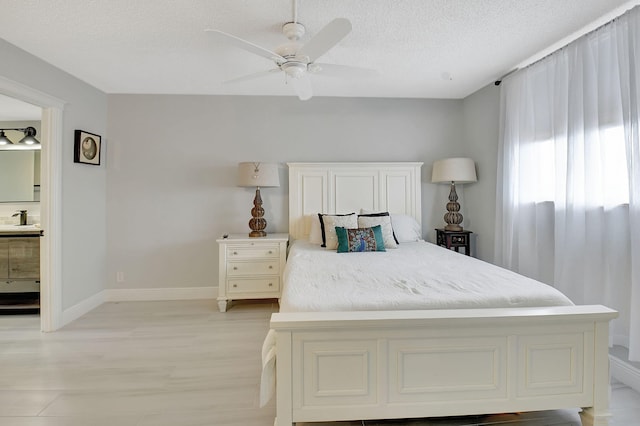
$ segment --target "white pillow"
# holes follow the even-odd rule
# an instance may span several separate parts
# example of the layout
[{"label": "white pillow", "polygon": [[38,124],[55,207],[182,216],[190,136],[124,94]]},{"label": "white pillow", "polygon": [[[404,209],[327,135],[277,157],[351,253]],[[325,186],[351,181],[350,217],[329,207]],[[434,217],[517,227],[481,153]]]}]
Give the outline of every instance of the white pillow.
[{"label": "white pillow", "polygon": [[335,231],[335,226],[343,227],[349,229],[359,228],[358,227],[357,217],[355,213],[351,213],[346,215],[331,215],[325,214],[319,215],[320,220],[322,225],[321,225],[324,232],[324,242],[327,249],[337,250],[338,245],[337,235]]},{"label": "white pillow", "polygon": [[310,220],[310,225],[309,242],[313,244],[322,245],[323,243],[321,226],[318,214],[313,214],[307,219]]},{"label": "white pillow", "polygon": [[397,248],[397,244],[395,240],[390,216],[388,214],[384,216],[358,216],[358,228],[369,228],[380,224],[385,248]]},{"label": "white pillow", "polygon": [[401,214],[391,214],[391,221],[394,233],[399,243],[406,242],[410,242],[422,240],[422,231],[421,227],[413,217]]}]

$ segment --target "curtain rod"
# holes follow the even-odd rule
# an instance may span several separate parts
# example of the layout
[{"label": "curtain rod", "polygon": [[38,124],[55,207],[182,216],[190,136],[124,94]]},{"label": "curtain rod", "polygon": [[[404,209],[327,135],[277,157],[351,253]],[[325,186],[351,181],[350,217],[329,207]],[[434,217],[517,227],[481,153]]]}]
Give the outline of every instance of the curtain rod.
[{"label": "curtain rod", "polygon": [[514,73],[520,69],[521,68],[516,67],[507,73],[502,76],[497,80],[494,83],[495,86],[499,86],[502,82],[503,79]]},{"label": "curtain rod", "polygon": [[548,47],[540,51],[518,64],[510,71],[503,75],[493,83],[498,87],[502,82],[502,80],[519,70],[526,68],[536,63],[561,50],[568,45],[582,37],[596,31],[615,20],[640,4],[640,0],[631,0],[619,6],[573,33]]}]

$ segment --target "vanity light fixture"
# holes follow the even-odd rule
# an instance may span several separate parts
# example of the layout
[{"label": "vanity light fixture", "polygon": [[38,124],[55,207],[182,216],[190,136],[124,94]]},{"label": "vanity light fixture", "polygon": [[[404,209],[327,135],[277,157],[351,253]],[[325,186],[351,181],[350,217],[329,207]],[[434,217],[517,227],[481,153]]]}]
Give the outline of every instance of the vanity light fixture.
[{"label": "vanity light fixture", "polygon": [[[27,127],[25,128],[10,128],[0,129],[0,150],[37,150],[41,149],[41,143],[35,138],[36,134],[36,129],[33,127]],[[24,137],[16,143],[13,142],[6,136],[5,131],[18,131],[24,133]]]},{"label": "vanity light fixture", "polygon": [[252,217],[249,222],[249,226],[251,230],[248,237],[264,237],[268,234],[264,231],[268,222],[264,218],[264,210],[262,207],[262,201],[260,191],[261,187],[280,187],[278,168],[277,164],[271,163],[249,162],[243,162],[238,164],[238,186],[245,187],[256,187],[256,192],[254,202],[254,206],[251,211]]}]

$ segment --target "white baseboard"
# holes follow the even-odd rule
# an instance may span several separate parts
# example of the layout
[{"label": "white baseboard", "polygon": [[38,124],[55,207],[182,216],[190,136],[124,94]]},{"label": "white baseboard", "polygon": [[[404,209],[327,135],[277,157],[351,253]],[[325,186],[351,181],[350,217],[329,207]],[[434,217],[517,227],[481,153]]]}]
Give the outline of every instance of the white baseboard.
[{"label": "white baseboard", "polygon": [[61,327],[79,318],[102,304],[106,301],[105,290],[86,299],[67,309],[63,310],[62,315],[62,322]]},{"label": "white baseboard", "polygon": [[62,322],[61,327],[77,319],[106,302],[139,301],[185,300],[208,299],[216,299],[218,291],[218,287],[191,287],[189,288],[157,288],[135,289],[107,289],[88,298],[71,307],[64,310],[62,314]]},{"label": "white baseboard", "polygon": [[611,376],[618,381],[632,388],[638,392],[640,392],[640,370],[626,361],[615,356],[610,356],[610,360]]},{"label": "white baseboard", "polygon": [[133,289],[108,289],[104,291],[105,295],[105,301],[109,302],[132,301],[151,301],[176,300],[216,299],[218,287],[190,287],[188,288],[155,288]]}]

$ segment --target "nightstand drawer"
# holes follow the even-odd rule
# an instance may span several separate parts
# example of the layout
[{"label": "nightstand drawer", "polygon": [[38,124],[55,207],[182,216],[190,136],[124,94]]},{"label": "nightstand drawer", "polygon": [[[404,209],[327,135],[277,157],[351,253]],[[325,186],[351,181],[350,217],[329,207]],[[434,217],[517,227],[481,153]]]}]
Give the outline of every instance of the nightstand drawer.
[{"label": "nightstand drawer", "polygon": [[279,260],[275,259],[273,260],[258,260],[250,262],[238,261],[228,261],[227,274],[229,276],[263,275],[280,275]]},{"label": "nightstand drawer", "polygon": [[276,245],[261,245],[249,247],[245,246],[239,247],[234,247],[232,246],[227,248],[227,255],[229,259],[242,259],[265,258],[279,258],[280,254],[279,247]]},{"label": "nightstand drawer", "polygon": [[468,243],[468,235],[452,235],[451,238],[451,246],[455,245],[466,246]]},{"label": "nightstand drawer", "polygon": [[275,277],[260,279],[232,279],[228,281],[228,293],[267,293],[271,292],[275,293],[279,293],[280,289],[280,280],[278,276],[273,276]]}]

